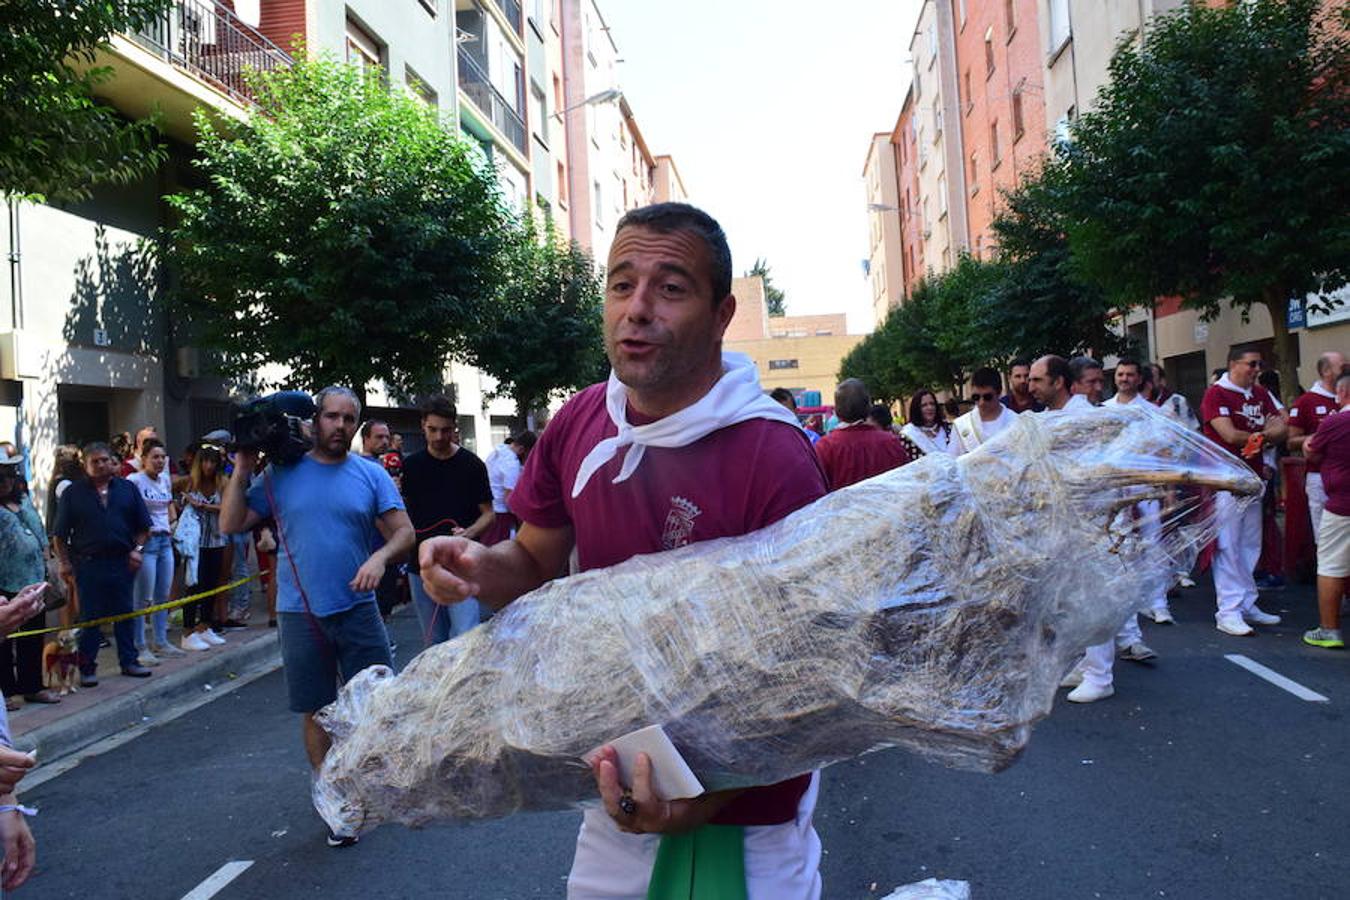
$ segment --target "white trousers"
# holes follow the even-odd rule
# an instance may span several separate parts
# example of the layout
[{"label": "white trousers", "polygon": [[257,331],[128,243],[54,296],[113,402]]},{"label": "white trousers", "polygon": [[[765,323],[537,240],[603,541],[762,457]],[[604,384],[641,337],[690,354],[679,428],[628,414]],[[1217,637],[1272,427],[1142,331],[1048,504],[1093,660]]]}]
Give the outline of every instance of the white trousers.
[{"label": "white trousers", "polygon": [[1319,542],[1320,536],[1322,514],[1325,508],[1327,497],[1320,472],[1306,474],[1305,490],[1311,521],[1312,531],[1315,543]]},{"label": "white trousers", "polygon": [[[772,826],[747,826],[743,832],[748,900],[820,900],[822,882],[818,871],[822,847],[811,821],[818,794],[820,777],[816,771],[800,802],[795,820]],[[660,838],[659,835],[632,835],[621,831],[601,806],[585,809],[567,887],[567,900],[645,900]]]},{"label": "white trousers", "polygon": [[1238,616],[1255,605],[1258,595],[1253,573],[1260,558],[1262,538],[1262,503],[1251,501],[1240,515],[1237,511],[1235,499],[1228,492],[1218,492],[1215,497],[1216,512],[1218,524],[1217,549],[1213,565],[1215,587],[1217,598],[1217,616]]},{"label": "white trousers", "polygon": [[1079,665],[1083,676],[1083,682],[1095,687],[1105,687],[1113,684],[1113,670],[1117,651],[1126,648],[1134,643],[1143,643],[1143,637],[1136,613],[1131,613],[1115,636],[1106,642],[1088,647]]}]

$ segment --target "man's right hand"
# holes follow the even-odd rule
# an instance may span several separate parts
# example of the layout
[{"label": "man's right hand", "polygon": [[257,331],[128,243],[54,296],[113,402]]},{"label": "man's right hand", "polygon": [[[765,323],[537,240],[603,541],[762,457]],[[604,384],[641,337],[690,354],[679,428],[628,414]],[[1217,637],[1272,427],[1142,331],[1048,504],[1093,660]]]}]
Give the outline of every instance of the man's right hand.
[{"label": "man's right hand", "polygon": [[10,794],[23,777],[36,765],[35,759],[28,753],[18,751],[8,747],[0,746],[0,794]]},{"label": "man's right hand", "polygon": [[461,537],[435,537],[427,540],[421,545],[418,556],[421,578],[429,596],[438,604],[447,605],[459,602],[479,594],[478,578],[486,559],[487,549],[477,542]]}]

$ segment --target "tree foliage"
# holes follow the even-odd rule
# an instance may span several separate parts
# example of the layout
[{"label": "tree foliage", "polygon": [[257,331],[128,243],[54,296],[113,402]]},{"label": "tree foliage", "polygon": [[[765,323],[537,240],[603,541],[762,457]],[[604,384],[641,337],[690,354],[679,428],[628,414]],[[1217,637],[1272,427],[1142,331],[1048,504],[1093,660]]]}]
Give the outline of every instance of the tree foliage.
[{"label": "tree foliage", "polygon": [[1162,295],[1179,295],[1186,305],[1212,317],[1228,302],[1246,315],[1256,302],[1270,310],[1283,382],[1291,391],[1296,383],[1286,317],[1290,299],[1345,284],[1350,256],[1350,121],[1350,7],[1320,0],[1254,0],[1215,8],[1194,2],[1154,21],[1139,44],[1123,42],[1110,63],[1110,80],[1096,99],[1096,107],[1073,124],[1058,166],[1073,261],[1086,281],[1101,285],[1110,300],[1125,307]]},{"label": "tree foliage", "polygon": [[765,259],[758,257],[750,270],[745,273],[746,277],[760,276],[763,280],[768,314],[771,317],[781,317],[786,315],[786,295],[784,291],[773,285],[769,267]]},{"label": "tree foliage", "polygon": [[96,51],[113,33],[136,30],[169,7],[169,0],[120,0],[116,2],[74,2],[70,0],[6,0],[0,4],[0,124],[0,193],[56,200],[83,200],[97,184],[130,182],[151,172],[165,157],[153,122],[130,122],[92,97],[92,88],[112,77],[111,67],[94,65]]},{"label": "tree foliage", "polygon": [[172,231],[171,256],[177,278],[172,300],[184,342],[221,352],[223,374],[244,377],[270,363],[288,366],[298,387],[340,383],[358,389],[378,378],[400,397],[441,385],[447,359],[489,315],[501,281],[501,258],[508,222],[491,168],[476,149],[440,120],[436,110],[385,84],[379,74],[322,58],[251,77],[259,104],[246,123],[225,132],[199,113],[199,169],[206,186],[167,198],[180,217]]},{"label": "tree foliage", "polygon": [[521,417],[544,406],[551,394],[580,388],[607,378],[608,366],[603,343],[603,295],[600,277],[590,256],[575,242],[562,242],[550,223],[541,234],[529,216],[509,241],[503,290],[482,325],[468,334],[465,360],[498,380],[497,393],[514,397]]}]

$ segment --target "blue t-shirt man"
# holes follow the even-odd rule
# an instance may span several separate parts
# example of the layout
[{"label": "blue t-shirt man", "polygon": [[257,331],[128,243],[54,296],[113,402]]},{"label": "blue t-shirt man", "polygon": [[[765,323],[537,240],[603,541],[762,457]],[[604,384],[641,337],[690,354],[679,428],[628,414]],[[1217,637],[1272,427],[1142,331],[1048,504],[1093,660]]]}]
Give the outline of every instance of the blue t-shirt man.
[{"label": "blue t-shirt man", "polygon": [[[383,468],[352,454],[339,463],[322,463],[307,455],[298,462],[285,467],[269,466],[264,476],[251,485],[246,495],[249,509],[264,518],[274,517],[273,503],[280,509],[276,517],[283,540],[278,540],[278,612],[305,613],[321,617],[343,612],[363,602],[374,603],[375,591],[354,592],[349,582],[382,541],[374,520],[388,511],[406,509],[397,489]],[[298,569],[300,585],[295,582]]]}]

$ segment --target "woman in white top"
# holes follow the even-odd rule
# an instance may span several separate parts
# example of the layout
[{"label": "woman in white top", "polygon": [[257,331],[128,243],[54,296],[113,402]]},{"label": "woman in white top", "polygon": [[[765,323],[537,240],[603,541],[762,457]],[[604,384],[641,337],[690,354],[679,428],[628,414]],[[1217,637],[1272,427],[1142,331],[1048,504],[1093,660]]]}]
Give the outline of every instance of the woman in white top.
[{"label": "woman in white top", "polygon": [[[150,533],[142,551],[143,562],[136,576],[134,587],[134,605],[137,610],[168,602],[172,585],[174,565],[171,536],[176,517],[171,479],[167,471],[167,457],[163,443],[158,438],[146,438],[141,448],[141,469],[127,477],[140,494],[151,517]],[[153,642],[147,645],[144,618],[137,619],[136,645],[139,652],[138,663],[144,667],[160,664],[159,656],[182,656],[185,652],[170,644],[168,636],[168,610],[152,613]]]},{"label": "woman in white top", "polygon": [[912,397],[909,407],[907,424],[902,428],[901,437],[913,459],[932,453],[946,453],[951,440],[951,426],[947,423],[934,393],[928,390],[921,390]]}]

